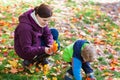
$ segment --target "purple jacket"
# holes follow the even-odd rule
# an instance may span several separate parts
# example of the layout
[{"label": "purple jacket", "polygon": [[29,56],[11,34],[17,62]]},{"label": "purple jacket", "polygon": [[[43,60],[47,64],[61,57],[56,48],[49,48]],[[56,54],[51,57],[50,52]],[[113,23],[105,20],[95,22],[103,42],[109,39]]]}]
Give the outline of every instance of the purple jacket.
[{"label": "purple jacket", "polygon": [[44,40],[45,44],[49,45],[53,43],[53,37],[49,28],[47,27],[49,26],[47,26],[43,28],[42,28],[37,24],[35,22],[31,16],[30,14],[34,11],[32,10],[30,10],[26,12],[19,17],[19,23],[16,29],[15,28],[14,39],[14,46],[15,50],[18,55],[19,56],[24,59],[29,60],[33,59],[36,55],[44,54],[45,52],[45,46],[40,46],[41,42],[41,39]]}]

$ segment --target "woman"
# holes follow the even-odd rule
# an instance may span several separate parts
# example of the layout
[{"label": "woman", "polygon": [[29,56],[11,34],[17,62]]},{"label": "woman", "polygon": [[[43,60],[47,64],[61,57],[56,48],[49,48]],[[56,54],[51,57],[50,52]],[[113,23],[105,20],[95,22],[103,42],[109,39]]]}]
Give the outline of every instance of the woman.
[{"label": "woman", "polygon": [[16,29],[15,28],[14,42],[14,46],[15,50],[19,57],[22,57],[20,58],[24,59],[23,64],[25,66],[29,66],[30,63],[39,62],[44,63],[42,64],[47,63],[46,58],[47,57],[52,54],[52,53],[53,52],[49,53],[49,48],[50,50],[52,43],[53,45],[54,40],[58,41],[58,35],[59,35],[57,30],[55,29],[49,29],[48,24],[48,22],[51,16],[52,16],[52,12],[51,8],[47,5],[46,4],[42,4],[39,6],[35,7],[35,9],[32,9],[27,11],[21,15],[20,15],[19,19],[19,23]]}]

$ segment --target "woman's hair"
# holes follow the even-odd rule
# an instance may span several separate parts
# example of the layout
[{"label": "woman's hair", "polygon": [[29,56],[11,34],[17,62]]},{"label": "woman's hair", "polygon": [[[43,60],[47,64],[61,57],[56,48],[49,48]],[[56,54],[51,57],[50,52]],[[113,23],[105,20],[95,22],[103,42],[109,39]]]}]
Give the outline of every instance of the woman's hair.
[{"label": "woman's hair", "polygon": [[91,62],[94,61],[97,53],[95,47],[91,44],[90,44],[84,48],[81,53],[81,55],[83,58],[83,60]]},{"label": "woman's hair", "polygon": [[47,18],[52,16],[52,10],[49,6],[45,4],[41,4],[40,6],[35,7],[34,11],[35,9],[35,12],[36,16],[37,14],[42,18]]}]

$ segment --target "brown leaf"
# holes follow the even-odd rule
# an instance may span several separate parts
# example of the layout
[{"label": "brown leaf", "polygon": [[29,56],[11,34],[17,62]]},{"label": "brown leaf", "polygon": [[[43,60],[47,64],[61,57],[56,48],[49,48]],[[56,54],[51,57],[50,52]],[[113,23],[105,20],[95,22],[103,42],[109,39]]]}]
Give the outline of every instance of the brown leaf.
[{"label": "brown leaf", "polygon": [[107,69],[107,66],[102,65],[101,64],[100,69],[103,70]]},{"label": "brown leaf", "polygon": [[18,70],[17,69],[12,67],[10,71],[10,72],[14,74],[18,72]]},{"label": "brown leaf", "polygon": [[22,72],[24,69],[25,68],[18,68],[18,71]]}]

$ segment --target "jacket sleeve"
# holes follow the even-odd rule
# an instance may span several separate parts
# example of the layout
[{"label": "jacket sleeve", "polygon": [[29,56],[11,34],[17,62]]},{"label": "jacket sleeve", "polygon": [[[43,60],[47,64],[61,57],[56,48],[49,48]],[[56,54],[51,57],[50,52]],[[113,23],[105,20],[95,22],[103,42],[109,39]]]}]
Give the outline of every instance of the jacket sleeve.
[{"label": "jacket sleeve", "polygon": [[44,29],[43,36],[44,41],[47,46],[52,44],[54,40],[53,41],[53,37],[49,28],[48,27],[47,25]]},{"label": "jacket sleeve", "polygon": [[37,47],[33,45],[32,44],[32,35],[31,31],[33,31],[29,28],[24,26],[30,26],[26,24],[23,25],[19,27],[23,27],[19,30],[19,41],[23,51],[25,54],[29,54],[33,56],[38,55],[36,54],[41,54],[45,52],[45,47],[42,46],[41,48],[41,46]]},{"label": "jacket sleeve", "polygon": [[75,78],[75,80],[82,80],[81,72],[82,62],[76,58],[73,58],[72,61],[73,74]]}]

